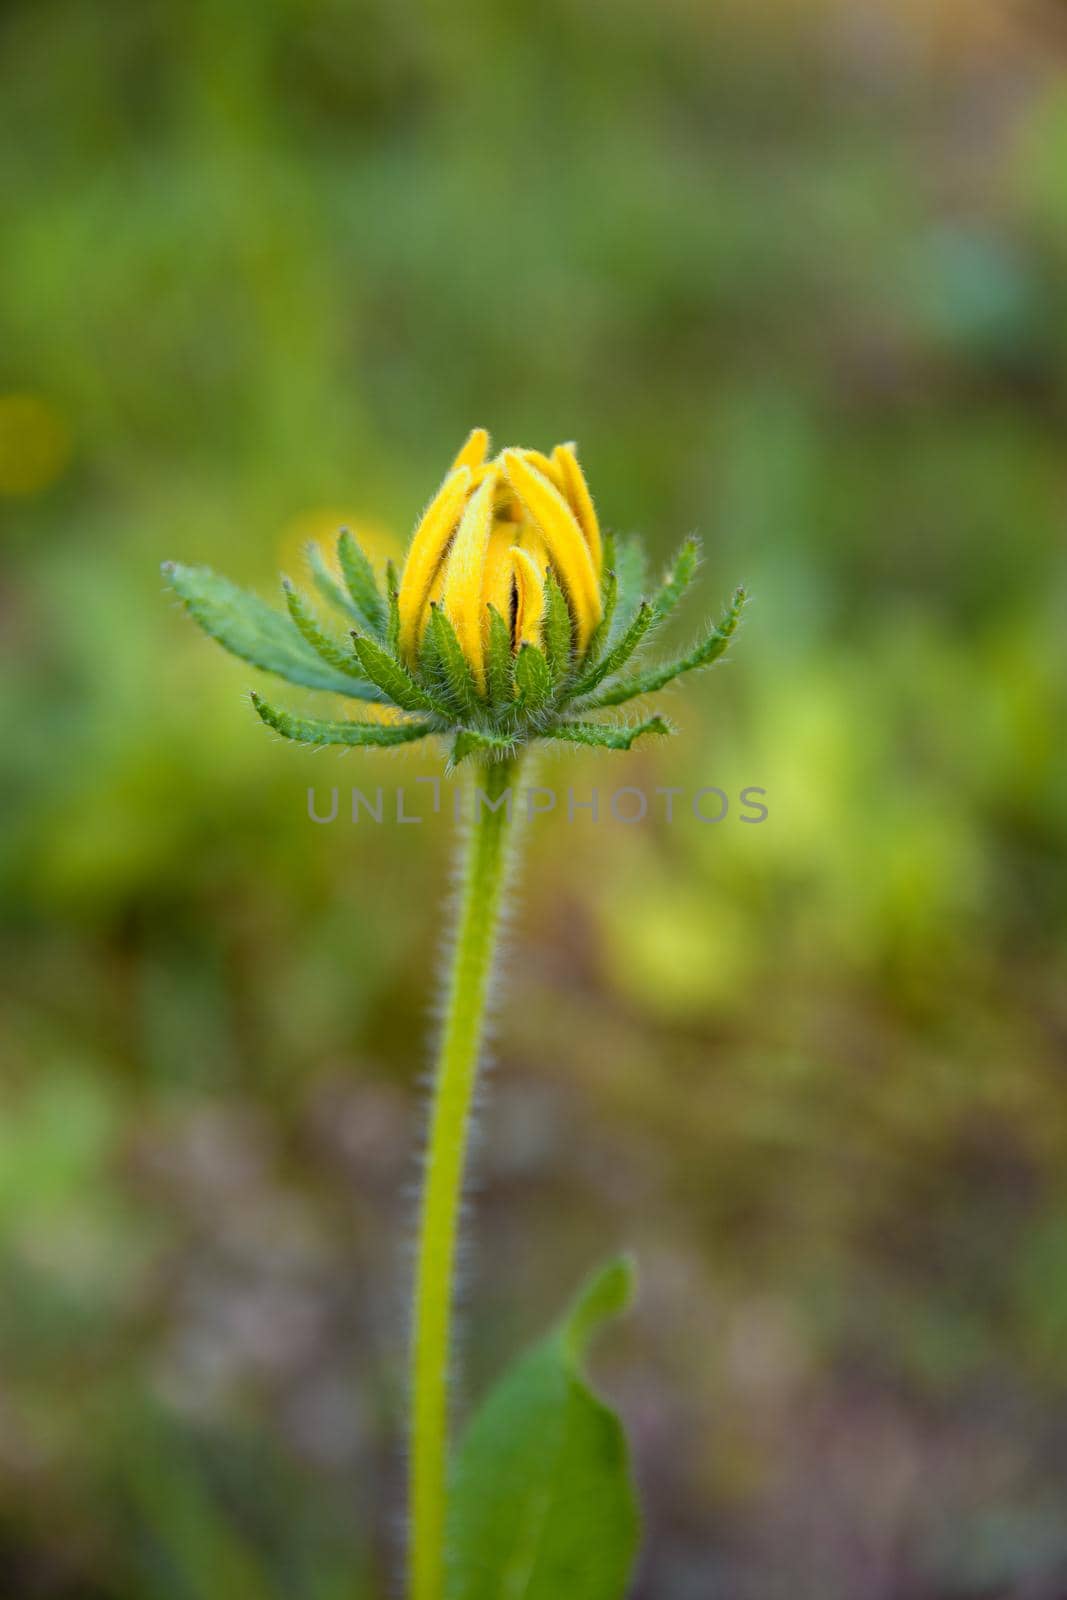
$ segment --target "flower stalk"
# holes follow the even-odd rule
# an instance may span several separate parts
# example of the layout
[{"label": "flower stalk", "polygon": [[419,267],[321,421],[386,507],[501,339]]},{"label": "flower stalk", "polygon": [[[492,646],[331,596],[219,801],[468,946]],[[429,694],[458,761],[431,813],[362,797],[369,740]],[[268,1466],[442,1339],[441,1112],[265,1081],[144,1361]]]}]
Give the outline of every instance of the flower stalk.
[{"label": "flower stalk", "polygon": [[[603,716],[714,665],[726,652],[741,620],[746,594],[739,588],[716,626],[707,626],[682,655],[656,666],[637,663],[678,606],[700,566],[700,544],[688,538],[657,581],[649,582],[640,540],[618,540],[602,528],[573,444],[560,444],[550,453],[513,447],[490,459],[486,430],[474,429],[415,527],[401,575],[388,565],[384,586],[352,535],[342,530],[331,559],[309,548],[310,580],[334,616],[324,622],[310,600],[286,581],[282,613],[207,568],[165,563],[168,584],[203,630],[236,656],[303,689],[317,690],[363,704],[364,716],[320,718],[251,697],[260,720],[284,738],[315,747],[394,748],[430,737],[447,741],[449,771],[467,762],[476,776],[432,1105],[420,1216],[411,1349],[410,1600],[444,1600],[448,1524],[448,1394],[454,1273],[470,1121],[508,861],[511,786],[525,747],[547,743],[626,751],[639,739],[675,731],[660,714],[629,721]],[[587,1405],[598,1454],[587,1464],[598,1510],[578,1540],[590,1561],[612,1525],[622,1532],[592,1594],[621,1594],[636,1530],[618,1428],[578,1382],[571,1345],[555,1343],[549,1365],[568,1404]],[[553,1572],[552,1539],[563,1540],[568,1574],[577,1558],[566,1515],[556,1521],[543,1510],[560,1488],[538,1447],[509,1478],[502,1517],[513,1534],[496,1550],[514,1590],[515,1558],[529,1566],[531,1517],[549,1541],[546,1571]],[[481,1465],[486,1436],[474,1427],[459,1454],[454,1525],[463,1535],[455,1560],[483,1572],[487,1507],[499,1505],[497,1468]],[[544,1420],[540,1401],[530,1412],[531,1427]]]},{"label": "flower stalk", "polygon": [[448,1390],[455,1257],[472,1107],[507,870],[510,805],[505,797],[518,763],[506,759],[477,768],[473,796],[474,812],[466,845],[444,1023],[435,1073],[419,1224],[411,1352],[410,1533],[410,1600],[440,1600],[443,1595],[448,1445]]}]

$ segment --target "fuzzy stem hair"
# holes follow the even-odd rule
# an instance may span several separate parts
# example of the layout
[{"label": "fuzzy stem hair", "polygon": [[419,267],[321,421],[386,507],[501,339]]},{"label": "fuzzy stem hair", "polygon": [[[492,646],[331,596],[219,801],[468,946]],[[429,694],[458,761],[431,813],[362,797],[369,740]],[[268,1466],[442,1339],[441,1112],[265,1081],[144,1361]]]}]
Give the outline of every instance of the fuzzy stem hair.
[{"label": "fuzzy stem hair", "polygon": [[[457,923],[449,973],[443,1028],[434,1075],[432,1105],[419,1218],[411,1359],[411,1386],[409,1600],[442,1600],[444,1590],[449,1377],[453,1289],[458,1231],[472,1107],[507,870],[510,803],[502,798],[512,784],[518,762],[509,758],[480,765],[475,771],[474,810],[461,869]],[[489,802],[499,803],[497,810],[479,799],[478,787]]]}]

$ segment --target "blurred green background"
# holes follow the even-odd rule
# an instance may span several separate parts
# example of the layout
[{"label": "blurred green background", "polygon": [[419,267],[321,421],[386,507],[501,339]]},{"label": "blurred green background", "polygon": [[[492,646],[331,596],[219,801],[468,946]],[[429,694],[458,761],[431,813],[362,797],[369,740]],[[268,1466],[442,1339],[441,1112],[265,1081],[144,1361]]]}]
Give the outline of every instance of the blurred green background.
[{"label": "blurred green background", "polygon": [[246,701],[256,675],[206,642],[161,591],[159,560],[205,561],[271,596],[308,536],[350,521],[379,555],[398,549],[468,428],[485,423],[500,443],[577,438],[606,525],[643,532],[659,558],[695,529],[708,546],[699,603],[712,613],[740,580],[756,595],[731,664],[668,698],[683,737],[637,756],[553,759],[547,782],[767,788],[765,826],[541,821],[531,832],[471,1210],[461,1406],[545,1323],[589,1267],[623,1243],[637,1251],[643,1298],[596,1364],[631,1429],[648,1518],[637,1600],[1057,1600],[1067,1594],[1067,986],[1065,976],[1067,464],[1067,17],[1059,3],[701,0],[387,5],[378,0],[20,0],[0,19],[0,514],[3,530],[0,1124],[0,1592],[14,1600],[370,1600],[394,1593],[402,1523],[404,1314],[438,916],[452,849],[446,826],[311,825],[306,787],[395,785],[436,771],[433,755],[309,754],[267,737]]}]

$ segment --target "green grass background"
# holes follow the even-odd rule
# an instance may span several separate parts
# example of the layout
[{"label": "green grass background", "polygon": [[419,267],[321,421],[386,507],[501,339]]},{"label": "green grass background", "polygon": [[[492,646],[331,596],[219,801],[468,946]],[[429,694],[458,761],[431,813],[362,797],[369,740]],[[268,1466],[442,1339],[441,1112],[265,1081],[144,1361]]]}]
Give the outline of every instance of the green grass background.
[{"label": "green grass background", "polygon": [[541,820],[531,832],[470,1220],[460,1412],[604,1255],[632,1245],[643,1277],[641,1305],[597,1362],[634,1439],[648,1528],[636,1600],[1055,1600],[1067,1590],[1067,995],[1065,972],[1067,477],[1067,32],[1056,4],[636,0],[387,4],[377,0],[20,0],[0,15],[0,517],[2,528],[0,830],[0,1589],[11,1600],[370,1600],[393,1593],[402,1525],[404,1305],[438,914],[452,855],[447,826],[311,825],[305,790],[405,784],[437,770],[430,752],[339,757],[281,747],[246,702],[256,675],[202,640],[162,593],[159,560],[205,561],[270,595],[307,536],[348,520],[380,555],[399,548],[463,435],[480,422],[502,443],[577,438],[606,525],[643,532],[659,560],[694,529],[707,543],[697,609],[713,613],[740,580],[756,597],[730,664],[666,697],[683,737],[633,756],[551,759],[544,781],[606,796],[617,783],[767,788],[766,825]]}]

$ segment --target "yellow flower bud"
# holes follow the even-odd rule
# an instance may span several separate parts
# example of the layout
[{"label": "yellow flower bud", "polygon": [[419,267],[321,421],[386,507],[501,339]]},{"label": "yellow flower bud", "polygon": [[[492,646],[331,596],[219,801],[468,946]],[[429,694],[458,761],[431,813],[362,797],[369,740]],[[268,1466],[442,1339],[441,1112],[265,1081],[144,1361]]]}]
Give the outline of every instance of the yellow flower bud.
[{"label": "yellow flower bud", "polygon": [[515,653],[524,644],[540,644],[546,574],[551,568],[565,596],[571,615],[577,654],[582,656],[601,618],[602,542],[594,506],[573,445],[558,445],[550,457],[536,450],[510,449],[487,461],[489,439],[485,430],[475,429],[462,447],[441,487],[419,522],[409,549],[398,593],[399,649],[414,667],[433,602],[440,600],[480,689],[484,688],[491,605],[509,625]]}]

